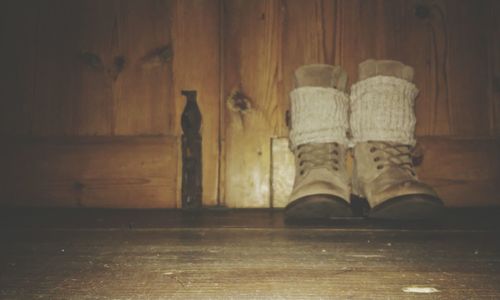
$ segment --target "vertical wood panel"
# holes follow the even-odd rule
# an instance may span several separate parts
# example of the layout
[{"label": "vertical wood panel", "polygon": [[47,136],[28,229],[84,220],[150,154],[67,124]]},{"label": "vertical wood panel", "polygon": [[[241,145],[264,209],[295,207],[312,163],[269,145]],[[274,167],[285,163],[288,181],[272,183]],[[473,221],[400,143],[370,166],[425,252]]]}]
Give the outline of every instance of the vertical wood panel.
[{"label": "vertical wood panel", "polygon": [[38,136],[59,135],[68,135],[74,132],[75,125],[73,112],[76,110],[75,105],[77,103],[79,78],[77,71],[80,67],[78,43],[80,30],[79,26],[80,14],[78,5],[69,1],[54,1],[40,3],[40,20],[38,26],[38,42],[36,62],[36,73],[34,99],[34,106],[33,133]]},{"label": "vertical wood panel", "polygon": [[447,63],[446,28],[443,10],[439,1],[393,1],[386,0],[367,1],[340,1],[338,11],[338,61],[347,70],[351,83],[357,82],[357,69],[360,62],[370,58],[399,60],[415,68],[415,81],[420,91],[416,104],[417,124],[416,135],[446,134],[450,132],[448,121],[449,108],[447,90],[447,76],[445,67]]},{"label": "vertical wood panel", "polygon": [[490,119],[488,93],[486,86],[488,75],[488,24],[487,17],[489,13],[487,2],[464,1],[447,0],[448,26],[452,26],[449,32],[449,63],[448,67],[450,99],[451,99],[450,108],[452,134],[459,136],[488,136],[490,129]]},{"label": "vertical wood panel", "polygon": [[[72,89],[63,101],[74,103],[72,110],[73,117],[69,135],[111,135],[113,126],[113,103],[111,69],[112,58],[111,53],[112,49],[114,5],[112,1],[104,1],[92,0],[90,1],[76,1],[72,3],[76,6],[75,13],[76,31],[71,34],[75,36],[74,45],[68,50],[73,52],[63,54],[68,56],[69,74],[61,74],[76,82],[68,82]],[[85,63],[84,54],[96,54],[102,60],[102,65],[98,67],[92,67]],[[61,22],[58,26],[64,26]]]},{"label": "vertical wood panel", "polygon": [[[330,64],[335,64],[335,33],[337,32],[335,24],[335,18],[336,2],[319,0],[311,1],[292,0],[288,1],[284,1],[284,6],[285,14],[284,19],[283,34],[282,69],[283,87],[280,100],[280,104],[279,117],[284,116],[286,111],[289,107],[289,93],[294,87],[294,79],[293,75],[295,70],[302,65],[319,63]],[[284,119],[280,119],[281,129],[278,133],[280,135],[287,135],[287,130]]]},{"label": "vertical wood panel", "polygon": [[[170,46],[170,15],[169,2],[156,0],[144,1],[61,1],[51,0],[40,5],[39,45],[37,52],[37,69],[34,98],[36,112],[33,127],[34,135],[43,136],[74,135],[142,135],[173,134],[175,107],[171,95],[171,66],[169,60],[161,60],[157,52]],[[89,63],[86,55],[91,55],[96,61]]]},{"label": "vertical wood panel", "polygon": [[339,43],[340,59],[340,64],[345,68],[348,73],[351,84],[357,80],[357,69],[359,63],[369,58],[382,59],[392,58],[393,59],[400,59],[400,51],[398,51],[398,46],[400,34],[400,27],[398,23],[399,11],[401,5],[399,1],[387,1],[379,0],[371,1],[353,0],[340,1],[339,8],[342,20],[341,26],[339,27],[341,39]]},{"label": "vertical wood panel", "polygon": [[500,1],[490,0],[488,23],[489,33],[488,42],[489,40],[489,76],[488,81],[490,94],[489,92],[491,112],[491,131],[493,136],[500,137],[500,18],[498,17],[500,14]]},{"label": "vertical wood panel", "polygon": [[[40,18],[37,39],[36,75],[33,99],[35,112],[33,126],[33,133],[37,136],[82,135],[111,135],[113,120],[112,82],[110,74],[111,46],[113,23],[113,3],[108,1],[51,1],[40,3]],[[83,56],[93,54],[99,61],[91,66]]]},{"label": "vertical wood panel", "polygon": [[415,106],[417,118],[416,134],[420,136],[433,135],[450,135],[449,110],[449,92],[447,68],[449,63],[448,56],[448,28],[446,22],[446,9],[443,0],[416,1],[402,1],[401,14],[401,60],[415,69],[415,76],[414,81],[420,91]]},{"label": "vertical wood panel", "polygon": [[416,74],[415,82],[421,91],[416,105],[417,121],[417,135],[485,136],[489,134],[491,119],[488,113],[490,106],[484,83],[487,79],[487,34],[487,2],[457,1],[401,1],[379,0],[377,1],[342,1],[340,8],[342,20],[340,50],[340,61],[347,70],[353,83],[357,75],[357,63],[369,58],[400,60],[414,67]]},{"label": "vertical wood panel", "polygon": [[[111,54],[114,23],[114,6],[112,1],[87,0],[73,3],[77,8],[77,21],[78,31],[74,33],[76,35],[75,48],[71,48],[72,53],[69,53],[73,69],[69,71],[75,74],[75,80],[79,80],[74,87],[75,91],[65,101],[74,102],[73,113],[74,117],[71,135],[110,135],[113,130],[113,113],[112,66],[113,58]],[[83,58],[84,53],[94,53],[102,60],[102,65],[96,68],[88,65]],[[76,64],[72,63],[76,59]]]},{"label": "vertical wood panel", "polygon": [[36,66],[35,59],[37,44],[36,36],[38,15],[38,5],[33,5],[31,1],[5,1],[0,4],[0,40],[2,44],[0,48],[0,65],[2,69],[0,72],[0,134],[5,135],[20,135],[30,133],[33,114],[32,107],[34,76]]},{"label": "vertical wood panel", "polygon": [[113,42],[115,46],[113,56],[123,56],[126,60],[125,69],[118,76],[114,85],[115,117],[114,133],[117,135],[170,134],[174,133],[176,105],[172,88],[172,67],[170,55],[172,44],[170,35],[171,17],[171,1],[152,0],[148,1],[123,0],[117,2],[118,11],[116,15]]},{"label": "vertical wood panel", "polygon": [[225,138],[225,204],[230,207],[268,207],[270,198],[270,138],[280,125],[280,117],[276,116],[278,108],[281,42],[280,30],[281,20],[281,10],[280,1],[267,0],[251,1],[240,0],[236,1],[224,1],[224,95],[226,99],[224,140]]},{"label": "vertical wood panel", "polygon": [[[218,198],[219,134],[220,69],[219,46],[219,1],[207,0],[177,0],[173,12],[173,30],[172,34],[174,58],[173,63],[173,71],[174,77],[173,82],[174,100],[177,104],[176,117],[180,116],[186,100],[181,95],[181,90],[196,90],[198,96],[197,100],[202,114],[202,126],[201,133],[202,137],[203,165],[203,204],[207,206],[216,205]],[[176,118],[177,133],[180,121]]]},{"label": "vertical wood panel", "polygon": [[[9,47],[1,47],[2,79],[9,78],[1,83],[2,135],[55,136],[69,136],[70,141],[49,138],[40,143],[37,138],[20,144],[15,140],[7,140],[8,146],[4,151],[1,177],[6,186],[2,186],[2,199],[9,204],[106,207],[175,207],[178,181],[177,140],[174,136],[176,104],[171,96],[172,86],[170,25],[172,13],[169,7],[171,1],[156,0],[140,1],[110,1],[88,0],[68,1],[50,0],[34,3],[8,1],[2,2],[1,38],[9,41]],[[160,135],[170,135],[151,139],[135,138],[131,135]],[[96,140],[83,137],[89,135],[106,136]],[[123,139],[112,139],[111,135],[129,135]]]}]

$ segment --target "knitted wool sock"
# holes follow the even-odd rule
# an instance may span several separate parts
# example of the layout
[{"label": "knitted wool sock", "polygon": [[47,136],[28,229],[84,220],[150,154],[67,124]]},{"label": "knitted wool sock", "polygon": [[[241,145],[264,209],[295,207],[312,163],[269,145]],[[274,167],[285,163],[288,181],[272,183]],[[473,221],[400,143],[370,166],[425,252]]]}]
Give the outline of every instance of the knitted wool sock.
[{"label": "knitted wool sock", "polygon": [[345,93],[333,88],[317,87],[312,87],[306,86],[294,89],[290,94],[291,100],[291,130],[289,135],[292,151],[296,147],[302,144],[313,143],[323,143],[338,142],[336,143],[347,145],[348,141],[346,135],[348,124],[348,110],[349,102],[348,97]]},{"label": "knitted wool sock", "polygon": [[352,132],[352,143],[371,141],[383,141],[394,142],[406,145],[415,145],[414,133],[416,120],[414,110],[414,101],[419,91],[414,84],[408,81],[399,78],[388,76],[376,76],[360,81],[351,87],[351,109],[350,124]]}]

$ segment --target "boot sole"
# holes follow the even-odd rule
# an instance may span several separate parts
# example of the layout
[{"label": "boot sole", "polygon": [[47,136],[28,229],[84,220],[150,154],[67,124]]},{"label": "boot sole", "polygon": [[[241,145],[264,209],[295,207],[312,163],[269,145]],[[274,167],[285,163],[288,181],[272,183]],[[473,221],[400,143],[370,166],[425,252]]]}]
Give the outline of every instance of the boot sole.
[{"label": "boot sole", "polygon": [[413,194],[411,195],[404,195],[390,199],[371,209],[369,213],[369,217],[374,219],[397,220],[417,220],[434,219],[440,216],[443,209],[443,203],[438,198],[424,194]]},{"label": "boot sole", "polygon": [[313,195],[311,196],[303,197],[291,203],[286,207],[284,212],[286,221],[309,220],[326,220],[338,218],[347,218],[352,216],[351,208],[348,202],[341,198],[331,195]]}]

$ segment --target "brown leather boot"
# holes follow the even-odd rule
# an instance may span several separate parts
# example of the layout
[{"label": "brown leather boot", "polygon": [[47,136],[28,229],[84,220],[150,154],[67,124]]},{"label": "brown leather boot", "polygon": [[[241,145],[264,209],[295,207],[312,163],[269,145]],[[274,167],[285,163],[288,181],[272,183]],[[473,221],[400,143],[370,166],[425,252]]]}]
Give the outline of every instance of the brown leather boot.
[{"label": "brown leather boot", "polygon": [[415,144],[414,134],[415,124],[415,117],[413,109],[414,101],[418,91],[413,83],[413,69],[397,61],[377,60],[368,60],[359,65],[359,81],[351,89],[351,128],[355,145],[354,150],[354,167],[352,179],[353,193],[366,198],[371,207],[369,216],[373,218],[410,220],[423,219],[434,217],[439,213],[443,205],[435,191],[429,186],[419,181],[416,175],[412,161],[412,149]]},{"label": "brown leather boot", "polygon": [[290,136],[291,148],[295,155],[296,169],[295,180],[289,203],[285,209],[285,216],[287,220],[309,219],[323,219],[352,216],[349,203],[350,189],[350,182],[345,163],[347,144],[346,132],[348,127],[348,97],[344,92],[346,81],[346,74],[341,68],[327,65],[306,65],[295,71],[296,89],[291,92],[291,127]]}]

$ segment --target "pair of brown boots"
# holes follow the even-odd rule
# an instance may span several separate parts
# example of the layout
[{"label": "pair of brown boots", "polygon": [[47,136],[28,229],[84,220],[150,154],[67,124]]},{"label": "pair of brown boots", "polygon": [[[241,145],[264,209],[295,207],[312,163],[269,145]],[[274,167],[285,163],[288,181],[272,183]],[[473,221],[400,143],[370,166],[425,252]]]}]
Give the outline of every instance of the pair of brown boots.
[{"label": "pair of brown boots", "polygon": [[[412,82],[414,70],[398,61],[382,60],[367,60],[359,65],[359,81],[351,87],[350,96],[346,92],[347,75],[340,67],[327,65],[308,65],[301,67],[295,72],[296,88],[290,93],[291,103],[291,119],[290,144],[296,159],[296,172],[294,186],[289,202],[285,210],[285,215],[288,220],[301,219],[319,219],[342,218],[352,216],[350,201],[351,194],[367,199],[370,206],[369,216],[373,218],[411,220],[435,217],[444,205],[432,188],[418,180],[412,161],[412,149],[416,142],[414,138],[415,123],[414,102],[418,91]],[[346,156],[351,147],[353,152],[354,164],[352,174],[346,169]]]}]

